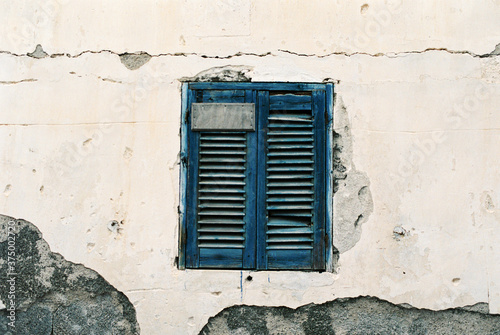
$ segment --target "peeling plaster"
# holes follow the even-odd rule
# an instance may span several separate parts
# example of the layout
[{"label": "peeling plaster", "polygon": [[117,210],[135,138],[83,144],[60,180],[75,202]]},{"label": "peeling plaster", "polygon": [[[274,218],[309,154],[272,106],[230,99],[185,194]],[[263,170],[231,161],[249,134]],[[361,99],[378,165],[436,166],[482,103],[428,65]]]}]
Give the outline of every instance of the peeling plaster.
[{"label": "peeling plaster", "polygon": [[138,53],[133,53],[135,54],[128,53],[120,54],[120,61],[130,70],[135,70],[139,68],[148,62],[152,57],[148,54],[144,52],[140,52]]},{"label": "peeling plaster", "polygon": [[35,58],[39,59],[48,57],[48,54],[45,52],[40,44],[38,44],[35,49],[32,53],[27,53],[27,56],[34,58]]},{"label": "peeling plaster", "polygon": [[226,308],[208,321],[198,335],[231,335],[235,334],[256,335],[270,335],[274,334],[287,335],[353,334],[392,334],[396,335],[405,334],[440,334],[444,335],[467,334],[476,334],[495,335],[500,333],[500,315],[489,315],[487,304],[481,303],[476,305],[438,311],[415,308],[408,304],[396,305],[384,300],[373,297],[358,297],[354,298],[342,298],[318,305],[312,304],[293,309],[285,307],[272,307],[239,305]]},{"label": "peeling plaster", "polygon": [[180,79],[180,81],[187,82],[247,82],[251,81],[250,73],[253,67],[241,65],[232,66],[231,64],[227,66],[217,67],[210,68],[199,73],[192,77],[185,77]]},{"label": "peeling plaster", "polygon": [[353,160],[353,146],[351,132],[351,127],[346,107],[340,97],[336,94],[334,105],[334,143],[333,147],[334,161],[334,206],[333,233],[333,246],[340,254],[352,248],[359,240],[361,236],[362,224],[366,222],[373,211],[373,201],[369,186],[370,184],[367,174],[356,169]]},{"label": "peeling plaster", "polygon": [[[6,303],[4,308],[0,309],[0,334],[10,334],[12,329],[8,324],[11,313],[9,308],[15,307],[15,334],[57,335],[100,334],[113,334],[136,335],[140,332],[136,317],[135,308],[124,294],[116,289],[96,272],[79,264],[75,264],[66,260],[59,254],[51,252],[49,246],[38,229],[31,223],[21,219],[0,215],[0,300]],[[13,287],[15,292],[14,301],[9,295]]]}]

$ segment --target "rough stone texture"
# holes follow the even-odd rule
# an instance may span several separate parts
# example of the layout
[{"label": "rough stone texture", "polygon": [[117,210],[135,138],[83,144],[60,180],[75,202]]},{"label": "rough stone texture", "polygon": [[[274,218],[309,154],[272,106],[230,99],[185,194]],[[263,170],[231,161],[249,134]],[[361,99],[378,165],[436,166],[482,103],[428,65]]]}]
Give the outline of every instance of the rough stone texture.
[{"label": "rough stone texture", "polygon": [[[0,300],[8,306],[9,285],[6,280],[12,278],[8,273],[8,223],[15,221],[15,250],[16,254],[15,277],[16,330],[18,334],[44,334],[59,335],[82,334],[140,334],[134,307],[123,293],[118,291],[96,272],[81,265],[66,261],[61,255],[51,252],[49,246],[43,238],[41,232],[31,223],[21,219],[16,219],[0,215]],[[2,328],[7,322],[7,310],[1,310]],[[0,328],[5,333],[6,329]]]},{"label": "rough stone texture", "polygon": [[130,70],[135,70],[139,68],[148,62],[152,57],[148,54],[144,52],[140,52],[142,53],[131,54],[133,53],[125,53],[120,55],[120,61]]},{"label": "rough stone texture", "polygon": [[429,334],[440,335],[473,334],[496,335],[500,334],[500,315],[492,315],[460,308],[437,311],[413,308],[407,305],[403,307],[372,297],[360,297],[339,299],[319,305],[312,304],[300,307],[294,310],[286,307],[231,306],[210,319],[199,335],[224,335],[228,334],[255,335],[322,335],[347,334],[351,335],[388,334],[403,334],[420,335]]},{"label": "rough stone texture", "polygon": [[373,199],[369,188],[370,184],[367,174],[357,170],[353,162],[353,156],[351,128],[346,108],[341,98],[336,95],[334,106],[334,136],[333,151],[334,159],[333,163],[334,183],[334,191],[335,195],[334,199],[333,242],[334,247],[340,254],[352,248],[359,240],[361,236],[361,225],[366,222],[373,211]]}]

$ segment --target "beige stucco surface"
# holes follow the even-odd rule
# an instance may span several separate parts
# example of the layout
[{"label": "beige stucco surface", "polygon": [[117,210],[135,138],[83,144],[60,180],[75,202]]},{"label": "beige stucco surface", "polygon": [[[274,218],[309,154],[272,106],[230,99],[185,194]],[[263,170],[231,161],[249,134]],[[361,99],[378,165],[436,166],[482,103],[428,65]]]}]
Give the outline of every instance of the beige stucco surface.
[{"label": "beige stucco surface", "polygon": [[[136,309],[142,334],[196,334],[210,317],[229,305],[241,304],[297,306],[351,296],[367,295],[424,308],[439,309],[488,302],[491,313],[500,313],[500,170],[500,56],[478,57],[493,51],[500,40],[500,1],[366,1],[325,1],[120,1],[39,1],[0,2],[0,145],[0,213],[29,220],[38,226],[53,251],[95,270],[130,298]],[[181,95],[181,77],[190,77],[209,68],[229,65],[250,67],[252,81],[320,82],[328,78],[335,81],[335,92],[343,101],[351,124],[353,164],[369,177],[374,211],[362,226],[361,238],[352,248],[341,253],[336,273],[252,272],[253,281],[246,281],[249,271],[222,271],[178,270],[174,263],[178,246],[179,167]],[[120,63],[119,52],[147,52],[155,57],[133,72]],[[52,57],[37,59],[26,56],[38,44]],[[110,220],[122,222],[118,231],[108,230]],[[405,235],[393,234],[395,227],[402,227]]]}]

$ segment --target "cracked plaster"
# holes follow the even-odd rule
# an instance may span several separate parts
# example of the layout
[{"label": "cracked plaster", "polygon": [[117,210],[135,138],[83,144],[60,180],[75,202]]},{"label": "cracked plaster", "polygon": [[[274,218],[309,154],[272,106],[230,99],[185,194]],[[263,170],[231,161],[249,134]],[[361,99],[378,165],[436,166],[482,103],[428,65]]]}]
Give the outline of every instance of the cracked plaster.
[{"label": "cracked plaster", "polygon": [[[445,0],[436,8],[413,8],[418,5],[404,2],[401,15],[392,14],[391,22],[364,45],[341,45],[350,40],[384,9],[382,3],[370,3],[364,14],[360,14],[361,2],[332,3],[318,11],[319,2],[309,1],[306,6],[274,6],[267,1],[255,1],[253,7],[232,14],[231,20],[252,22],[214,36],[193,21],[203,16],[203,5],[178,14],[178,4],[145,13],[152,3],[125,5],[121,14],[115,17],[104,8],[89,15],[90,4],[57,14],[58,25],[41,27],[19,45],[0,39],[0,98],[2,106],[0,137],[3,144],[0,184],[10,188],[0,199],[1,211],[34,220],[53,249],[72,261],[94,269],[129,296],[145,334],[197,334],[211,316],[234,304],[285,306],[295,308],[312,302],[319,304],[340,297],[367,295],[436,310],[488,302],[491,314],[500,312],[500,256],[495,238],[498,225],[498,200],[499,120],[498,23],[495,1],[467,5]],[[336,247],[342,252],[336,273],[310,273],[227,271],[178,271],[175,266],[177,242],[178,169],[180,97],[180,78],[199,78],[207,69],[243,66],[252,70],[244,75],[254,81],[296,81],[319,82],[328,77],[336,83],[337,144],[341,144],[336,201]],[[121,61],[124,54],[142,54],[148,61],[131,72]],[[115,33],[100,25],[98,16],[114,17]],[[226,28],[227,14],[214,15],[214,27]],[[122,223],[119,235],[107,230],[107,223],[113,220]],[[445,141],[423,147],[434,134],[445,134]],[[351,206],[342,204],[342,194],[360,199]],[[17,3],[0,13],[16,17]],[[409,160],[415,163],[400,176],[401,165]],[[7,38],[17,24],[4,24]],[[477,95],[482,87],[490,93],[485,98]],[[176,14],[170,21],[164,19],[165,11]],[[373,209],[367,196],[368,177]],[[136,26],[137,17],[148,17]],[[128,147],[134,154],[123,156]],[[252,282],[241,280],[251,274]],[[297,14],[308,19],[296,20]]]}]

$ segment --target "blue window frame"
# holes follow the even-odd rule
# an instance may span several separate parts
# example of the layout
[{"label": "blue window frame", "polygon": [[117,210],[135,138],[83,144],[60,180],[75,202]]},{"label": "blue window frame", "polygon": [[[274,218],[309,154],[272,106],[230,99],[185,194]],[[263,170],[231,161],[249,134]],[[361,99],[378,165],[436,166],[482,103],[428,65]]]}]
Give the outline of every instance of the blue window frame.
[{"label": "blue window frame", "polygon": [[[184,84],[182,92],[180,233],[179,237],[179,268],[253,269],[258,270],[326,270],[331,258],[331,220],[332,190],[331,159],[333,92],[333,83],[255,83],[205,82]],[[236,111],[236,128],[228,110]],[[252,117],[241,122],[243,113]],[[197,125],[203,118],[207,126]],[[199,114],[198,107],[206,114]]]}]

